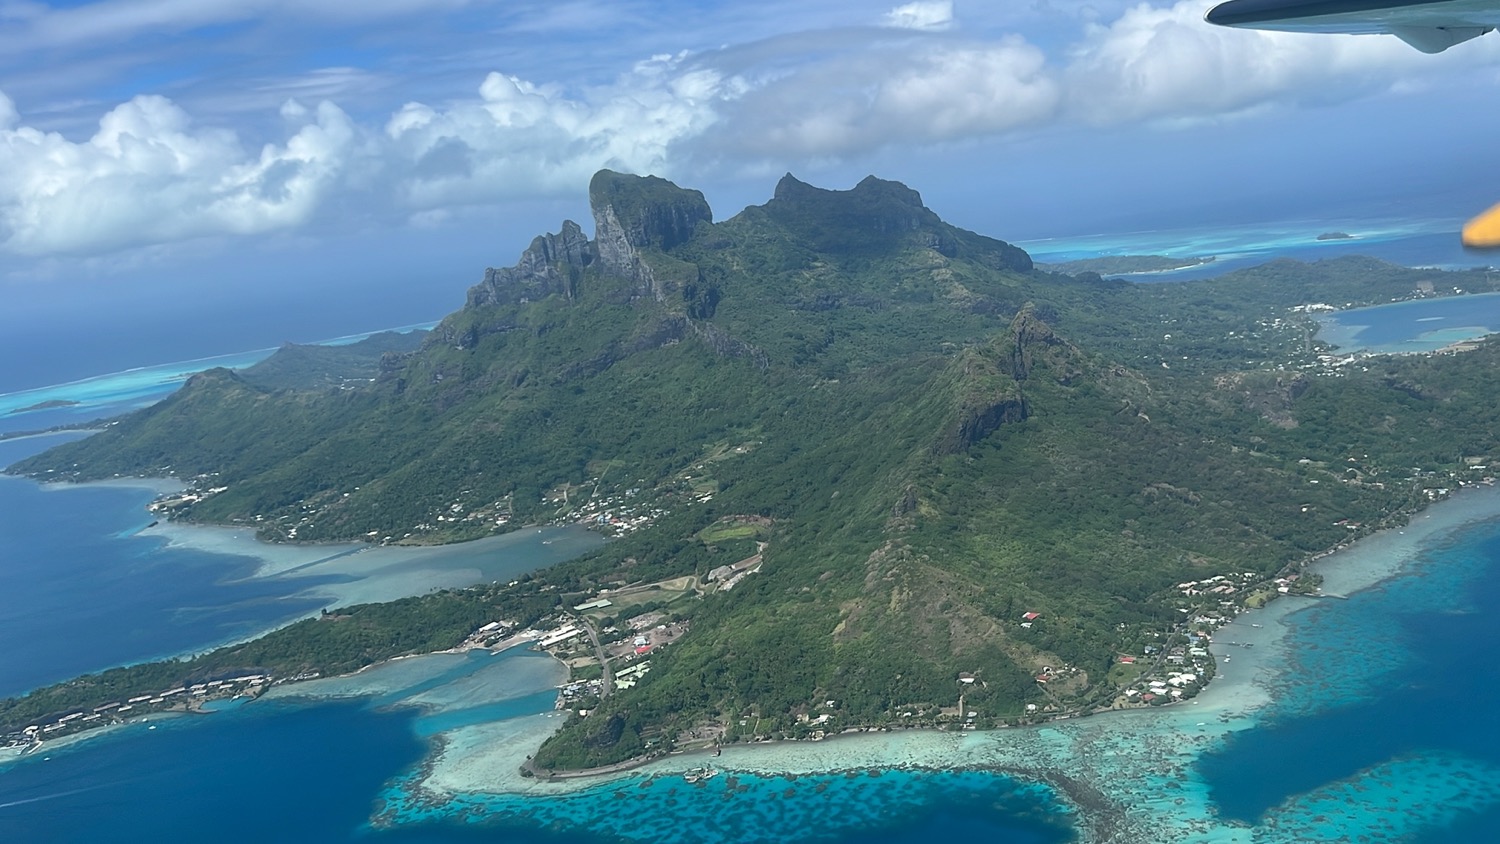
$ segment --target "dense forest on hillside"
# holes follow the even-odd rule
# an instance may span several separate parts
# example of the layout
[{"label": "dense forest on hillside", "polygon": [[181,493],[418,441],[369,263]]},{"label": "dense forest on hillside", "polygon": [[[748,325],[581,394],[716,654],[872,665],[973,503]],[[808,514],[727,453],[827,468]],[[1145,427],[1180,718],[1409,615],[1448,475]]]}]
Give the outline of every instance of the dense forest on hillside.
[{"label": "dense forest on hillside", "polygon": [[[674,609],[692,631],[658,655],[641,683],[572,723],[538,755],[546,767],[598,765],[670,745],[679,728],[711,721],[788,732],[817,704],[832,700],[838,723],[887,723],[902,713],[955,707],[960,673],[975,677],[964,703],[991,724],[1036,706],[1084,708],[1112,698],[1108,673],[1118,651],[1179,622],[1171,585],[1233,571],[1266,577],[1405,512],[1497,452],[1500,400],[1490,386],[1497,349],[1430,358],[1371,359],[1341,366],[1315,344],[1307,304],[1355,305],[1490,286],[1486,274],[1410,270],[1359,257],[1308,264],[1282,261],[1200,282],[1146,285],[1038,270],[1020,248],[945,224],[905,185],[869,178],[850,191],[824,191],[786,176],[770,201],[716,224],[701,195],[663,181],[604,172],[590,184],[595,239],[572,223],[535,240],[515,267],[491,270],[415,353],[387,356],[374,382],[340,387],[273,384],[221,369],[198,375],[170,399],[12,468],[47,479],[171,473],[195,485],[178,518],[257,525],[266,539],[454,542],[543,521],[628,522],[633,532],[594,555],[538,574],[536,583],[569,601],[605,588],[690,575],[701,580],[732,555],[694,537],[724,517],[753,517],[769,523],[760,571],[735,588]],[[449,640],[462,626],[393,648],[325,641],[324,660],[339,667]],[[503,596],[479,590],[461,619],[477,623]],[[1034,675],[1064,665],[1079,679],[1063,689],[1043,688]],[[279,652],[240,651],[235,662],[294,663]]]}]

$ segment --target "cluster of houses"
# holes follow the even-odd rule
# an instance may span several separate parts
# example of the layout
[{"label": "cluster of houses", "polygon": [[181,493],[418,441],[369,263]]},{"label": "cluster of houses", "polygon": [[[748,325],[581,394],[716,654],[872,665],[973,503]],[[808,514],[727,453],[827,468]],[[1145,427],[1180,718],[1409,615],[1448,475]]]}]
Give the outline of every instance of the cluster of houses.
[{"label": "cluster of houses", "polygon": [[[413,526],[413,532],[406,533],[399,539],[409,539],[417,533],[428,533],[464,522],[475,522],[500,527],[508,524],[512,516],[510,499],[506,498],[486,505],[475,506],[464,503],[461,498],[450,502],[443,511],[436,514],[431,522],[424,522]],[[367,539],[385,545],[398,540],[394,535],[379,536],[380,531],[372,531],[366,534]],[[288,532],[289,537],[295,538],[297,529],[294,525]],[[471,491],[463,490],[458,495],[466,495]],[[345,498],[351,493],[344,493]]]},{"label": "cluster of houses", "polygon": [[1151,679],[1145,682],[1142,687],[1134,687],[1126,690],[1125,697],[1131,701],[1151,705],[1181,700],[1187,692],[1198,690],[1207,680],[1195,672],[1184,672],[1170,673],[1164,678]]},{"label": "cluster of houses", "polygon": [[1242,572],[1229,575],[1219,575],[1199,581],[1189,581],[1175,585],[1175,589],[1184,596],[1194,597],[1201,596],[1232,596],[1258,582],[1261,576],[1252,572]]},{"label": "cluster of houses", "polygon": [[627,534],[648,526],[670,512],[661,508],[630,504],[629,500],[642,493],[640,486],[626,490],[620,494],[590,499],[578,509],[577,514],[579,523],[613,534]]},{"label": "cluster of houses", "polygon": [[190,488],[179,493],[164,495],[147,505],[147,509],[155,515],[166,515],[177,509],[200,501],[210,496],[226,491],[228,486],[208,487],[200,487],[207,476],[202,476],[194,479]]},{"label": "cluster of houses", "polygon": [[59,737],[83,730],[115,723],[121,723],[133,717],[157,711],[186,711],[198,708],[206,701],[244,695],[257,696],[274,683],[271,675],[253,674],[182,686],[155,693],[138,695],[125,700],[106,703],[87,709],[77,709],[50,721],[29,726],[1,737],[3,747],[27,753],[39,748],[44,740]]},{"label": "cluster of houses", "polygon": [[[596,678],[591,680],[570,682],[559,689],[558,697],[554,705],[554,710],[573,709],[578,702],[585,699],[598,699],[602,691],[602,679]],[[586,716],[588,709],[584,709],[579,712]]]},{"label": "cluster of houses", "polygon": [[[687,625],[666,623],[667,615],[660,611],[648,611],[629,618],[618,626],[610,625],[599,631],[600,642],[613,669],[611,689],[630,689],[652,668],[648,656],[657,648],[671,643],[686,633]],[[510,637],[505,644],[523,640],[534,640],[536,648],[547,651],[560,658],[568,657],[576,640],[588,634],[586,623],[565,615],[560,615],[534,629],[519,632]],[[576,709],[580,715],[587,716],[589,709],[578,707],[589,699],[602,697],[606,692],[601,679],[571,682],[561,687],[555,709]],[[614,604],[607,598],[596,597],[572,608],[578,613],[609,609]],[[569,661],[571,665],[591,664],[594,660],[592,654]]]}]

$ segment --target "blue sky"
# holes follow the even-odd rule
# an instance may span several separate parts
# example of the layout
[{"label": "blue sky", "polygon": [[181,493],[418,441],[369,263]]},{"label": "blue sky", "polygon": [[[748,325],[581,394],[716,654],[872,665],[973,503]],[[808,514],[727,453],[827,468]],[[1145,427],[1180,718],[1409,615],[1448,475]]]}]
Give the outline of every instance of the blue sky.
[{"label": "blue sky", "polygon": [[11,341],[56,335],[53,321],[68,314],[100,340],[129,350],[133,330],[162,331],[204,312],[259,322],[280,310],[288,318],[283,340],[350,331],[437,317],[455,306],[486,265],[508,265],[533,234],[556,230],[563,216],[588,224],[584,185],[598,167],[659,174],[706,192],[720,219],[766,198],[783,171],[827,187],[848,187],[868,172],[908,182],[946,219],[1006,239],[1332,214],[1466,216],[1500,197],[1500,109],[1500,36],[1489,36],[1430,57],[1383,36],[1313,36],[1216,29],[1201,22],[1207,2],[764,1],[755,3],[483,0],[122,0],[50,3],[0,0],[0,333]]}]

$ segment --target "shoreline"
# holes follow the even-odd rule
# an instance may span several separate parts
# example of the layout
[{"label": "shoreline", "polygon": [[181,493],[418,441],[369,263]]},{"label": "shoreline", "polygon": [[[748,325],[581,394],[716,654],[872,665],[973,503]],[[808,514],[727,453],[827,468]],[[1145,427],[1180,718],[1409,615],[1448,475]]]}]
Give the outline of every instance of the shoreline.
[{"label": "shoreline", "polygon": [[[986,771],[1045,786],[1073,810],[1080,841],[1199,840],[1207,833],[1244,833],[1248,828],[1219,818],[1207,787],[1193,770],[1199,756],[1235,733],[1255,726],[1260,713],[1277,701],[1276,680],[1291,670],[1287,649],[1293,616],[1321,604],[1320,598],[1290,595],[1239,615],[1215,635],[1218,646],[1209,645],[1221,668],[1209,685],[1194,699],[1165,707],[1108,711],[980,732],[926,728],[846,733],[815,741],[790,740],[724,745],[718,758],[707,748],[640,761],[623,770],[547,780],[522,777],[519,763],[560,724],[550,713],[517,720],[488,732],[483,725],[447,733],[408,784],[411,804],[469,806],[475,801],[562,800],[585,793],[606,793],[623,783],[680,777],[686,769],[711,763],[723,773],[769,777],[829,776],[868,771]],[[1468,487],[1407,516],[1406,523],[1370,534],[1310,558],[1304,568],[1324,576],[1326,590],[1349,596],[1407,573],[1424,551],[1463,527],[1500,518],[1500,487]],[[1157,811],[1182,816],[1165,829],[1160,826]],[[1253,650],[1226,646],[1230,640],[1257,644]],[[1175,784],[1163,791],[1162,775]]]},{"label": "shoreline", "polygon": [[[1255,715],[1276,699],[1270,681],[1289,670],[1284,647],[1290,617],[1319,603],[1318,599],[1291,595],[1242,613],[1215,635],[1220,671],[1196,698],[1166,707],[1107,711],[1054,719],[1035,725],[974,731],[921,728],[843,733],[818,741],[789,740],[724,745],[718,758],[708,748],[638,761],[609,772],[583,772],[552,780],[524,778],[519,771],[525,758],[562,723],[557,712],[546,712],[466,725],[426,735],[431,749],[401,789],[428,808],[476,800],[560,799],[629,781],[680,778],[684,769],[710,761],[726,773],[771,777],[825,776],[874,771],[985,771],[1046,786],[1060,802],[1073,807],[1083,841],[1130,841],[1128,836],[1151,829],[1141,815],[1169,794],[1142,799],[1140,772],[1125,770],[1131,760],[1148,771],[1171,771],[1182,777],[1189,796],[1212,808],[1201,783],[1193,783],[1192,765],[1202,751],[1234,732],[1255,725]],[[1406,572],[1425,549],[1462,527],[1500,517],[1500,485],[1463,487],[1450,496],[1403,515],[1405,521],[1316,554],[1299,565],[1324,577],[1324,590],[1346,596],[1379,585]],[[278,686],[270,697],[319,697],[311,687],[337,680],[352,686],[346,692],[323,697],[380,697],[382,693],[365,682],[372,674],[434,655],[415,655],[386,661],[349,674]],[[126,724],[47,741],[49,752],[114,733]],[[1186,825],[1223,824],[1204,814],[1188,815]],[[1224,646],[1230,640],[1256,643],[1254,651]]]},{"label": "shoreline", "polygon": [[[1244,631],[1241,620],[1253,614],[1288,616],[1324,599],[1345,599],[1351,594],[1374,587],[1401,574],[1426,543],[1446,533],[1485,519],[1500,517],[1500,485],[1462,486],[1444,499],[1425,503],[1421,509],[1391,514],[1404,521],[1329,548],[1287,568],[1322,576],[1324,583],[1316,594],[1279,594],[1261,608],[1243,608],[1230,623],[1221,627],[1207,645],[1217,662],[1216,671],[1207,684],[1195,697],[1155,707],[1108,708],[1052,715],[1036,723],[981,730],[950,730],[940,727],[908,727],[884,728],[857,726],[821,739],[779,739],[721,745],[723,752],[733,748],[771,748],[843,741],[860,735],[923,732],[954,735],[1003,734],[1014,730],[1037,729],[1068,721],[1137,712],[1172,712],[1210,700],[1210,691],[1224,689],[1225,656],[1244,655],[1244,650],[1225,653],[1227,642],[1221,634],[1234,628],[1235,644],[1259,638],[1252,631],[1264,627],[1263,623]],[[697,748],[649,757],[640,757],[590,769],[539,772],[527,765],[538,783],[554,783],[595,778],[601,781],[669,759],[710,756],[710,749]],[[1339,557],[1368,552],[1377,547],[1389,553],[1394,546],[1402,549],[1397,564],[1376,568],[1352,569],[1340,565]],[[1413,524],[1431,519],[1438,508],[1445,517],[1429,525]],[[1338,586],[1337,591],[1329,591],[1330,582]]]}]

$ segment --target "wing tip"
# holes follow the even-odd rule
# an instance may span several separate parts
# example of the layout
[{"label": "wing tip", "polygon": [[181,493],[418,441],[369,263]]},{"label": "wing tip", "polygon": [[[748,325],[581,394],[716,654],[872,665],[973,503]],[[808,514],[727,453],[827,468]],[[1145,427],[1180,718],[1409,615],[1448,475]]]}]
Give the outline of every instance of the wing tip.
[{"label": "wing tip", "polygon": [[1461,238],[1465,248],[1486,251],[1500,249],[1500,204],[1497,204],[1468,222],[1463,228]]}]

